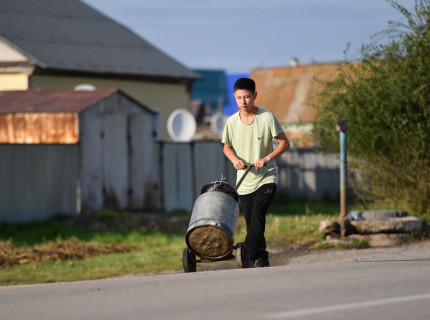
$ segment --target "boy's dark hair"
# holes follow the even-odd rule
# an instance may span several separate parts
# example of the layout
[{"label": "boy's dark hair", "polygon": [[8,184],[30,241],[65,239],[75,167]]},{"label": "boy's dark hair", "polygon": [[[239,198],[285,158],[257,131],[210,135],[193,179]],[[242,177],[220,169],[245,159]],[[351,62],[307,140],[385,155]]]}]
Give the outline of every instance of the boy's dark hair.
[{"label": "boy's dark hair", "polygon": [[255,81],[249,78],[241,78],[237,80],[234,85],[234,92],[237,90],[243,89],[253,92],[251,93],[255,93]]}]

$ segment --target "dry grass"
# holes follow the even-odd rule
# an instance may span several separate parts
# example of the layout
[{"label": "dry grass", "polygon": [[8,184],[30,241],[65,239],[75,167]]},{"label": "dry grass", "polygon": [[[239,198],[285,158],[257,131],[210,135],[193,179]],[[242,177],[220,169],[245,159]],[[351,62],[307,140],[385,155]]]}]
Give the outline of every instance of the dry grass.
[{"label": "dry grass", "polygon": [[50,241],[42,244],[33,248],[24,249],[15,247],[11,240],[5,241],[0,240],[0,269],[6,268],[16,265],[22,265],[34,262],[59,260],[82,259],[103,254],[112,253],[123,253],[130,252],[137,249],[137,245],[123,244],[93,244],[81,241],[75,237],[58,243]]}]

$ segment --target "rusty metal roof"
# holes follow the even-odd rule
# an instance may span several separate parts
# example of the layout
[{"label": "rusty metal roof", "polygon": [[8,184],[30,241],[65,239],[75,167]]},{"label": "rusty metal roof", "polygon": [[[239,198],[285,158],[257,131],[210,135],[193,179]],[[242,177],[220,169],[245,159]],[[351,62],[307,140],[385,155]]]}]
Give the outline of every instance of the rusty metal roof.
[{"label": "rusty metal roof", "polygon": [[38,112],[73,112],[78,113],[98,102],[110,96],[119,90],[115,89],[98,89],[100,90],[88,91],[60,90],[38,90],[16,91],[0,91],[0,113],[24,113],[29,112],[33,113]]},{"label": "rusty metal roof", "polygon": [[0,114],[0,143],[11,144],[73,144],[79,142],[79,136],[78,113],[48,113],[40,112],[34,113]]},{"label": "rusty metal roof", "polygon": [[88,73],[105,75],[107,74],[140,77],[148,77],[195,80],[201,77],[180,63],[164,53],[130,30],[82,2],[77,0],[0,0],[0,39],[14,47],[42,69],[52,72],[63,72]]},{"label": "rusty metal roof", "polygon": [[322,84],[312,80],[315,78],[327,81],[334,80],[338,72],[339,63],[329,63],[327,64],[316,64],[253,70],[249,76],[256,81],[256,90],[258,93],[256,101],[256,105],[266,109],[272,112],[282,124],[295,124],[312,123],[317,113],[316,109],[306,104],[310,102],[316,102],[314,94],[322,89]]},{"label": "rusty metal roof", "polygon": [[84,110],[105,99],[116,99],[116,95],[120,94],[130,99],[149,112],[155,114],[155,112],[138,102],[134,100],[124,93],[116,89],[101,89],[92,91],[56,90],[0,91],[0,143],[17,144],[71,144],[79,142],[79,128],[78,123],[79,113]]}]

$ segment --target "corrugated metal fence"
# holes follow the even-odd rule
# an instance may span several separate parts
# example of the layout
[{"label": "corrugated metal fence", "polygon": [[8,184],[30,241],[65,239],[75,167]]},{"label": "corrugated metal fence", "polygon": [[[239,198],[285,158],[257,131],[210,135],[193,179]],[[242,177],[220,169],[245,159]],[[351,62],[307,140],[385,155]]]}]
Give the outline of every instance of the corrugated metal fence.
[{"label": "corrugated metal fence", "polygon": [[[75,214],[79,212],[81,195],[79,144],[71,145],[12,145],[2,144],[0,148],[0,221],[20,222],[35,220],[42,220],[61,213]],[[192,210],[195,201],[204,185],[217,180],[222,176],[234,187],[236,183],[236,172],[222,152],[222,143],[206,141],[204,142],[180,143],[159,142],[154,149],[159,159],[158,163],[140,163],[139,166],[151,168],[158,183],[151,192],[156,199],[152,202],[161,208],[169,211],[177,209]],[[277,159],[280,174],[278,192],[285,192],[294,197],[312,200],[319,200],[326,196],[337,197],[339,193],[339,163],[334,155],[322,155],[313,150],[299,149],[288,151]],[[90,193],[98,190],[85,190]],[[141,207],[142,210],[151,208]]]},{"label": "corrugated metal fence", "polygon": [[69,214],[77,211],[78,169],[78,145],[28,145],[6,144],[0,146],[0,222],[8,221],[15,222],[21,222],[46,219],[56,214]]}]

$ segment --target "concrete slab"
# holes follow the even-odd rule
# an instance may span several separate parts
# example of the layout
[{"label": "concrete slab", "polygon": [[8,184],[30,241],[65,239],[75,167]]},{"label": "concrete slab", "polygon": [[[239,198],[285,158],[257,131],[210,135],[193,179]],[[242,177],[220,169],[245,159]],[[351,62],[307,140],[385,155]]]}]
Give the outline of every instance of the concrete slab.
[{"label": "concrete slab", "polygon": [[418,218],[413,216],[405,216],[407,217],[393,218],[382,220],[372,220],[350,221],[350,224],[358,231],[355,233],[364,234],[389,233],[406,233],[415,231],[420,230],[422,225],[422,221]]},{"label": "concrete slab", "polygon": [[408,212],[403,210],[354,210],[356,211],[352,211],[348,214],[356,220],[383,220],[393,218],[405,217],[408,216]]}]

